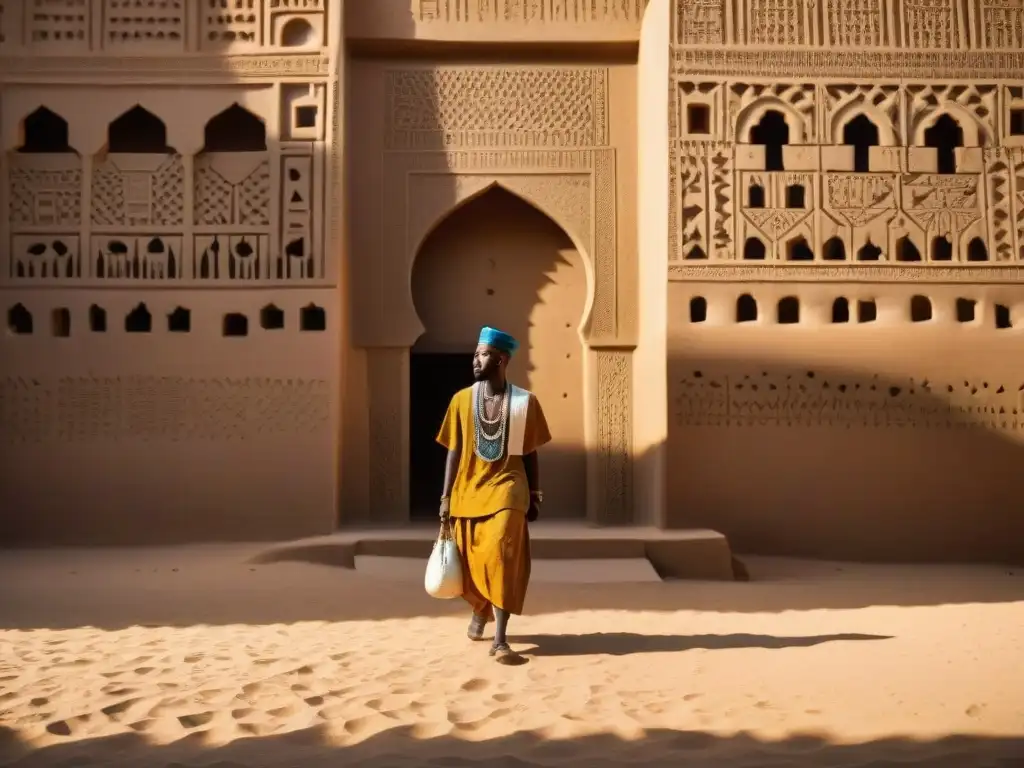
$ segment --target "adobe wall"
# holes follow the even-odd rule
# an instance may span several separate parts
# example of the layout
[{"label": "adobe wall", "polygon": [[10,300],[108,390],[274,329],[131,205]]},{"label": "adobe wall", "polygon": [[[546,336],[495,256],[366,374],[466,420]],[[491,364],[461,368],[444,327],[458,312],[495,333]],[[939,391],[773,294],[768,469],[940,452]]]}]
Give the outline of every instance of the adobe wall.
[{"label": "adobe wall", "polygon": [[287,537],[329,532],[337,519],[339,372],[347,331],[340,294],[342,229],[340,17],[323,2],[250,3],[248,11],[225,15],[198,3],[171,2],[121,13],[115,5],[91,0],[29,9],[29,3],[3,2],[0,46],[0,299],[8,326],[0,338],[0,499],[0,543],[126,543]]},{"label": "adobe wall", "polygon": [[[1024,522],[1016,512],[1024,485],[1019,469],[1024,447],[1024,8],[982,3],[884,3],[834,4],[746,2],[735,4],[677,2],[671,44],[668,309],[668,521],[672,526],[706,525],[726,533],[737,550],[832,557],[900,559],[1018,559],[1024,556]],[[789,138],[778,147],[780,126]]]},{"label": "adobe wall", "polygon": [[[349,108],[361,118],[349,124],[350,173],[361,191],[350,198],[354,356],[348,370],[350,392],[365,392],[369,407],[352,406],[343,419],[346,446],[367,446],[344,452],[343,476],[366,477],[368,482],[343,485],[345,521],[401,522],[408,519],[409,353],[426,329],[413,301],[412,276],[421,244],[452,212],[497,185],[535,207],[563,230],[581,259],[587,281],[585,310],[573,325],[584,364],[581,397],[586,418],[580,448],[587,464],[586,517],[600,523],[628,522],[632,515],[632,350],[636,342],[636,65],[607,63],[594,53],[588,62],[560,62],[555,54],[529,61],[534,54],[519,52],[514,65],[495,57],[449,63],[436,52],[433,58],[358,57],[350,61]],[[553,379],[559,362],[531,357],[535,380]],[[465,337],[462,347],[472,349],[474,338]],[[512,56],[509,48],[499,48],[499,57]]]}]

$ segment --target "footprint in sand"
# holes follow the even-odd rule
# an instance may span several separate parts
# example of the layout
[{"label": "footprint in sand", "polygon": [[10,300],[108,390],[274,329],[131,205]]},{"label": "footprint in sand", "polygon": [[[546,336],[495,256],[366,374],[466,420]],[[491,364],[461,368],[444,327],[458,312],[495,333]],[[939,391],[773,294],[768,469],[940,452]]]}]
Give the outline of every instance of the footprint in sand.
[{"label": "footprint in sand", "polygon": [[304,702],[309,706],[314,708],[322,706],[325,702],[325,698],[322,696],[311,696],[304,699]]},{"label": "footprint in sand", "polygon": [[290,718],[296,715],[300,711],[298,705],[294,704],[288,704],[286,705],[268,710],[268,714],[275,718]]},{"label": "footprint in sand", "polygon": [[44,697],[37,697],[30,700],[29,704],[33,707],[41,707],[45,706],[49,703],[49,699]]},{"label": "footprint in sand", "polygon": [[214,714],[212,711],[203,712],[180,716],[177,719],[185,729],[192,729],[206,725],[212,721]]},{"label": "footprint in sand", "polygon": [[196,653],[184,657],[184,662],[190,664],[198,663],[204,659],[204,653]]},{"label": "footprint in sand", "polygon": [[515,698],[513,694],[500,692],[492,695],[492,700],[498,703],[506,703],[511,701]]},{"label": "footprint in sand", "polygon": [[983,713],[985,709],[985,704],[973,704],[966,708],[965,713],[968,717],[975,718],[980,717]]},{"label": "footprint in sand", "polygon": [[121,720],[124,713],[141,699],[136,698],[130,698],[102,708],[101,712],[112,720],[116,722]]},{"label": "footprint in sand", "polygon": [[460,685],[460,690],[468,692],[476,692],[484,690],[491,684],[486,680],[478,678],[473,678]]},{"label": "footprint in sand", "polygon": [[232,710],[231,714],[234,719],[239,720],[249,716],[251,714],[257,710],[250,708],[238,708],[233,710]]},{"label": "footprint in sand", "polygon": [[695,700],[702,697],[704,695],[701,693],[691,693],[683,696],[682,700],[687,702]]},{"label": "footprint in sand", "polygon": [[46,729],[48,732],[56,736],[66,737],[72,735],[72,730],[70,726],[66,721],[60,720],[47,724]]}]

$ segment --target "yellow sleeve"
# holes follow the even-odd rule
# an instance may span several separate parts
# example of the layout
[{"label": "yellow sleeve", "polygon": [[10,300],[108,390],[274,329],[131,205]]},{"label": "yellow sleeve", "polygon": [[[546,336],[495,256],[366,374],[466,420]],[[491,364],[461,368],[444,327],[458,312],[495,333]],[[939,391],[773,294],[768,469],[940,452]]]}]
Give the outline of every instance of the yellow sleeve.
[{"label": "yellow sleeve", "polygon": [[546,419],[538,399],[531,394],[528,409],[524,437],[523,452],[524,456],[532,453],[542,446],[551,441],[551,437]]},{"label": "yellow sleeve", "polygon": [[461,440],[460,396],[458,392],[451,400],[439,431],[436,437],[436,441],[450,451],[460,450]]}]

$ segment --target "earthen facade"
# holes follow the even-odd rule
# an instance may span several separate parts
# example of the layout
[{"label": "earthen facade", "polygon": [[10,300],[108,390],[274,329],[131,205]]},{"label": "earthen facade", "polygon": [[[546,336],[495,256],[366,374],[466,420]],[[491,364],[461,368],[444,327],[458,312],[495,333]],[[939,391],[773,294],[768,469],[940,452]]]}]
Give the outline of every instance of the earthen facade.
[{"label": "earthen facade", "polygon": [[557,439],[545,455],[546,514],[604,525],[706,526],[725,532],[738,549],[838,557],[1011,559],[1024,554],[1021,459],[1024,454],[1024,4],[1019,0],[736,0],[383,0],[373,3],[308,0],[29,0],[0,3],[0,288],[9,328],[0,343],[0,481],[3,542],[139,542],[300,537],[351,525],[398,525],[434,510],[440,479],[430,433],[450,392],[464,382],[477,327],[499,324],[525,341],[512,377],[541,396]]}]

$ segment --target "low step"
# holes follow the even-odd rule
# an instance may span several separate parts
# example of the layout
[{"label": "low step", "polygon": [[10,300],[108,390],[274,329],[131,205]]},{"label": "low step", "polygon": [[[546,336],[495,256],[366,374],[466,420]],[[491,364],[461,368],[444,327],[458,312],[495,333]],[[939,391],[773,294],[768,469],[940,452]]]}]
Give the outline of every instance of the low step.
[{"label": "low step", "polygon": [[[606,584],[611,583],[645,583],[658,582],[662,580],[649,561],[644,558],[618,558],[614,559],[581,559],[533,560],[531,567],[531,583]],[[414,558],[358,555],[354,558],[356,571],[376,578],[407,582],[422,582],[426,565],[426,558]]]}]

